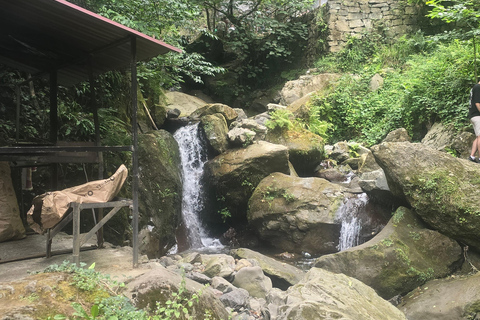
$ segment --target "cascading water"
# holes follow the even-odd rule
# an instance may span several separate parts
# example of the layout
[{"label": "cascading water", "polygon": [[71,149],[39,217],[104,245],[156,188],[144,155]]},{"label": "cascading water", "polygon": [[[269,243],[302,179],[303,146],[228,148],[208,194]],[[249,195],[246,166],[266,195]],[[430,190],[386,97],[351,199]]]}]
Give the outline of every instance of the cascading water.
[{"label": "cascading water", "polygon": [[198,249],[201,248],[221,247],[222,246],[217,239],[209,238],[198,215],[204,207],[203,190],[201,180],[203,173],[204,165],[207,160],[206,148],[199,137],[199,124],[195,123],[178,129],[173,135],[179,146],[182,169],[183,190],[182,205],[182,216],[187,230],[190,247]]},{"label": "cascading water", "polygon": [[362,230],[362,226],[368,222],[361,219],[361,211],[364,211],[368,201],[368,196],[364,193],[363,193],[351,198],[347,198],[337,212],[336,218],[341,224],[339,243],[337,249],[340,251],[356,246],[360,244],[360,234]]}]

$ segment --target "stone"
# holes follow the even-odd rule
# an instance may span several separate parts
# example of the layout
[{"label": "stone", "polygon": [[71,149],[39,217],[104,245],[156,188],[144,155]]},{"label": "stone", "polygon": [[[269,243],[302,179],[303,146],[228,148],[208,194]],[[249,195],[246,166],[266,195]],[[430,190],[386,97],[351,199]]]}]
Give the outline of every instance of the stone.
[{"label": "stone", "polygon": [[403,302],[397,307],[403,311],[409,320],[417,320],[432,319],[439,320],[466,319],[478,317],[480,310],[478,306],[480,302],[480,273],[467,276],[454,276],[443,279],[438,279],[430,281],[414,290],[405,296]]},{"label": "stone", "polygon": [[384,142],[371,148],[377,162],[385,172],[390,190],[394,195],[407,201],[420,217],[429,225],[443,234],[463,243],[476,248],[480,248],[480,211],[478,207],[480,196],[476,190],[479,185],[480,165],[467,160],[455,158],[449,154],[432,149],[420,143],[398,142]]},{"label": "stone", "polygon": [[212,278],[211,284],[212,288],[213,288],[222,292],[223,293],[227,293],[234,290],[236,288],[230,282],[225,279],[221,277],[216,276]]},{"label": "stone", "polygon": [[280,104],[288,106],[295,101],[312,92],[317,92],[325,90],[339,78],[339,74],[327,73],[316,75],[308,75],[300,77],[298,80],[289,81],[285,84],[280,93],[281,98],[280,100]]},{"label": "stone", "polygon": [[234,109],[226,105],[218,103],[214,103],[216,104],[208,104],[203,107],[196,110],[190,116],[191,119],[199,119],[204,116],[211,115],[218,113],[222,114],[225,119],[227,123],[227,128],[238,116]]},{"label": "stone", "polygon": [[176,109],[180,111],[177,117],[182,116],[188,116],[196,110],[200,108],[205,106],[207,103],[203,100],[197,97],[189,95],[184,93],[178,92],[167,92],[165,95],[166,100],[166,104],[167,110],[172,110]]},{"label": "stone", "polygon": [[214,289],[202,285],[187,278],[181,278],[183,277],[160,266],[152,270],[147,272],[127,283],[126,287],[126,291],[123,292],[126,297],[130,298],[137,308],[148,308],[153,309],[157,301],[164,304],[173,292],[177,292],[181,284],[184,283],[184,289],[186,294],[190,297],[195,293],[202,292],[199,296],[199,301],[188,307],[188,315],[194,318],[199,318],[203,316],[207,310],[211,313],[214,318],[224,319],[228,319],[228,314],[221,301],[216,296]]},{"label": "stone", "polygon": [[209,146],[215,151],[215,154],[220,154],[224,152],[228,149],[229,145],[227,138],[228,130],[227,122],[224,117],[220,112],[215,114],[202,116],[200,120],[202,129],[205,133]]},{"label": "stone", "polygon": [[381,88],[383,87],[384,81],[383,77],[382,77],[377,73],[371,78],[370,83],[370,90],[372,91],[376,91]]},{"label": "stone", "polygon": [[224,197],[233,219],[241,219],[246,217],[246,212],[248,200],[252,194],[254,189],[263,178],[274,172],[280,172],[289,173],[288,162],[288,151],[287,147],[260,141],[241,149],[230,150],[216,157],[205,164],[205,175],[208,179],[207,183],[207,187],[216,193],[216,197]]},{"label": "stone", "polygon": [[393,320],[407,320],[401,311],[388,302],[379,297],[374,290],[357,280],[342,274],[337,274],[318,268],[312,268],[300,283],[288,289],[283,300],[278,306],[270,302],[269,307],[271,314],[277,315],[276,319],[281,320],[293,319],[298,320],[331,319],[382,320],[386,319]]},{"label": "stone", "polygon": [[400,128],[390,132],[383,141],[384,142],[411,142],[411,138],[408,133],[406,129],[402,128]]},{"label": "stone", "polygon": [[384,229],[371,240],[358,246],[333,254],[322,256],[316,260],[315,266],[337,273],[341,273],[359,280],[374,289],[383,299],[389,299],[399,294],[402,295],[425,283],[429,279],[444,277],[448,275],[459,266],[462,260],[462,249],[455,241],[437,232],[426,228],[422,221],[412,212],[406,208],[400,207]]},{"label": "stone", "polygon": [[233,273],[235,266],[235,262],[233,257],[229,255],[223,254],[217,254],[203,255],[202,253],[202,262],[206,265],[205,270],[203,273],[209,277],[212,278],[216,276],[226,278],[230,277]]},{"label": "stone", "polygon": [[[176,244],[175,231],[181,219],[181,201],[182,187],[179,146],[171,134],[163,130],[157,130],[146,134],[139,135],[139,141],[138,154],[140,166],[139,171],[139,194],[140,228],[149,225],[148,236],[153,245],[145,246],[146,251],[141,252],[151,258],[157,258],[166,254],[170,248]],[[120,222],[115,216],[116,230],[127,230],[130,224],[127,220]]]},{"label": "stone", "polygon": [[256,265],[260,266],[265,274],[272,279],[272,284],[273,286],[284,290],[300,281],[304,275],[304,271],[292,265],[280,262],[277,260],[262,254],[246,248],[240,248],[232,251],[231,253],[238,258],[242,258],[241,261],[247,259],[249,261],[254,260],[255,264],[249,263],[252,265]]},{"label": "stone", "polygon": [[279,173],[274,173],[262,180],[255,190],[249,202],[249,208],[247,217],[250,225],[256,230],[262,240],[279,250],[297,253],[304,251],[314,254],[322,254],[336,252],[336,247],[338,243],[340,228],[334,221],[336,211],[342,203],[344,187],[331,183],[324,179],[318,178],[298,178]]},{"label": "stone", "polygon": [[245,267],[239,270],[235,275],[234,281],[231,283],[238,288],[242,288],[248,291],[250,296],[257,298],[265,298],[268,291],[272,289],[272,281],[267,277],[264,274],[261,267],[256,266],[252,267]]},{"label": "stone", "polygon": [[222,295],[219,299],[223,304],[224,306],[229,307],[235,309],[239,309],[247,304],[249,295],[248,291],[244,289],[240,288],[235,288],[235,289]]},{"label": "stone", "polygon": [[324,143],[324,140],[319,136],[305,129],[298,129],[294,130],[268,130],[265,140],[272,143],[286,146],[288,148],[289,160],[294,167],[297,174],[301,176],[311,176],[322,159]]}]

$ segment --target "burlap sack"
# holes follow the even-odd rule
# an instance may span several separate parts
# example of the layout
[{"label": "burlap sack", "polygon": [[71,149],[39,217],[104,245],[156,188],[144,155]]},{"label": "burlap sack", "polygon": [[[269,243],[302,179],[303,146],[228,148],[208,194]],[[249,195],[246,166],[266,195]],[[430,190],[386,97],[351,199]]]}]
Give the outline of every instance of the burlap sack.
[{"label": "burlap sack", "polygon": [[14,189],[12,184],[10,168],[8,162],[0,162],[0,242],[11,240],[21,239],[25,237],[26,233],[20,215],[17,201]]},{"label": "burlap sack", "polygon": [[127,168],[122,164],[117,171],[108,179],[94,181],[70,188],[59,191],[49,192],[38,196],[33,199],[33,205],[27,213],[27,220],[30,227],[38,233],[43,234],[47,229],[52,228],[59,222],[60,222],[67,211],[71,202],[88,203],[108,202],[114,198],[121,188],[128,174]]}]

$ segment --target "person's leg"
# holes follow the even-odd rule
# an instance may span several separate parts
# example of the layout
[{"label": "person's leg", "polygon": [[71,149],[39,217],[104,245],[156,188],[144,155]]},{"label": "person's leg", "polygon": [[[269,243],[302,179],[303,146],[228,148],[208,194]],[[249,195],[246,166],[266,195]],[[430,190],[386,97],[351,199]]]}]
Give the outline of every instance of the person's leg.
[{"label": "person's leg", "polygon": [[479,137],[475,137],[477,138],[473,141],[471,151],[470,157],[473,158],[474,158],[476,153],[478,149],[478,146],[480,142],[479,141]]}]

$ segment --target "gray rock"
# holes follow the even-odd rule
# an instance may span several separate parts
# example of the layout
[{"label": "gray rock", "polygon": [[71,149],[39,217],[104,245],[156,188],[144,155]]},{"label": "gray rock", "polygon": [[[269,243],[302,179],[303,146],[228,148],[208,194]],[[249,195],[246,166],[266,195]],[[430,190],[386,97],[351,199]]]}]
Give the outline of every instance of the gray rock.
[{"label": "gray rock", "polygon": [[207,276],[211,278],[217,276],[225,278],[229,277],[233,274],[235,266],[235,262],[233,257],[229,255],[223,254],[214,254],[206,255],[202,254],[202,261],[205,265],[205,269],[203,273]]},{"label": "gray rock", "polygon": [[341,226],[335,223],[335,213],[343,201],[345,188],[339,185],[331,183],[324,179],[318,178],[298,178],[279,173],[274,173],[262,180],[255,190],[249,202],[248,221],[255,228],[261,239],[270,245],[282,251],[297,253],[304,251],[314,254],[336,253]]},{"label": "gray rock", "polygon": [[479,208],[480,196],[477,190],[480,183],[478,177],[480,173],[480,165],[466,160],[455,158],[446,153],[434,150],[422,144],[404,142],[390,143],[386,142],[372,147],[372,151],[378,163],[383,169],[386,175],[389,187],[393,194],[400,198],[405,199],[415,210],[418,215],[429,225],[440,232],[458,241],[480,249],[480,212]]},{"label": "gray rock", "polygon": [[473,275],[433,280],[418,288],[406,295],[402,303],[398,308],[403,311],[409,320],[418,320],[431,319],[440,320],[463,319],[475,319],[480,311],[478,306],[480,302],[480,274]]},{"label": "gray rock", "polygon": [[250,261],[254,260],[254,263],[262,268],[263,272],[271,278],[274,286],[282,289],[286,289],[290,286],[299,282],[305,274],[304,271],[289,264],[284,263],[249,249],[245,248],[232,250],[231,254],[238,258],[247,259]]},{"label": "gray rock", "polygon": [[[149,234],[144,236],[149,240],[146,245],[141,247],[141,252],[151,258],[157,258],[165,255],[172,246],[176,243],[175,232],[181,219],[181,202],[182,186],[180,162],[180,156],[177,143],[171,134],[163,130],[159,130],[146,134],[139,135],[139,141],[138,154],[140,166],[139,171],[139,196],[140,226],[142,227],[149,223]],[[116,231],[127,230],[130,224],[126,216],[124,221],[115,221]]]},{"label": "gray rock", "polygon": [[245,147],[248,145],[252,144],[253,142],[256,138],[256,133],[253,131],[248,129],[242,128],[238,128],[238,127],[230,130],[227,135],[228,139],[228,140],[232,146],[237,147]]},{"label": "gray rock", "polygon": [[[372,288],[355,279],[342,274],[335,274],[325,270],[317,268],[312,268],[300,283],[288,289],[286,293],[286,297],[274,312],[279,320],[293,319],[298,320],[327,319],[383,320],[387,319],[392,320],[407,320],[403,313],[388,302],[379,297]],[[273,311],[275,305],[271,304],[268,309]]]},{"label": "gray rock", "polygon": [[215,113],[217,114],[207,115],[200,117],[202,127],[208,142],[211,148],[218,154],[225,152],[228,149],[229,145],[227,138],[228,128],[227,123],[224,116],[220,113]]},{"label": "gray rock", "polygon": [[235,289],[235,286],[234,286],[229,282],[225,279],[221,277],[216,276],[212,278],[212,280],[211,284],[212,288],[216,289],[222,292],[223,293],[227,293]]},{"label": "gray rock", "polygon": [[258,267],[244,267],[238,271],[235,275],[234,280],[232,284],[237,287],[247,290],[252,297],[259,298],[265,298],[268,291],[272,289],[272,281],[267,277],[263,274],[262,268]]},{"label": "gray rock", "polygon": [[288,151],[286,147],[265,142],[261,141],[251,145],[246,148],[230,150],[222,154],[207,162],[205,166],[205,177],[207,177],[207,188],[212,188],[216,193],[217,198],[224,197],[229,210],[232,215],[233,219],[244,218],[246,213],[248,200],[252,194],[254,189],[263,178],[273,172],[280,172],[289,173],[288,162]]},{"label": "gray rock", "polygon": [[381,232],[371,240],[363,244],[334,254],[322,256],[316,260],[315,266],[337,273],[341,273],[359,280],[371,287],[383,298],[389,299],[399,294],[404,294],[423,284],[430,279],[447,276],[460,265],[462,258],[462,250],[456,242],[437,232],[426,228],[419,218],[408,209],[401,207]]},{"label": "gray rock", "polygon": [[222,295],[219,299],[225,305],[223,306],[229,307],[233,309],[238,309],[242,307],[245,307],[248,301],[249,295],[248,291],[244,289],[240,288],[235,288],[235,289]]},{"label": "gray rock", "polygon": [[411,142],[411,138],[408,133],[406,129],[402,128],[399,128],[389,133],[383,141],[384,142]]},{"label": "gray rock", "polygon": [[186,277],[192,280],[202,284],[211,284],[212,280],[211,278],[201,273],[192,271],[193,272],[190,272],[186,273]]}]

